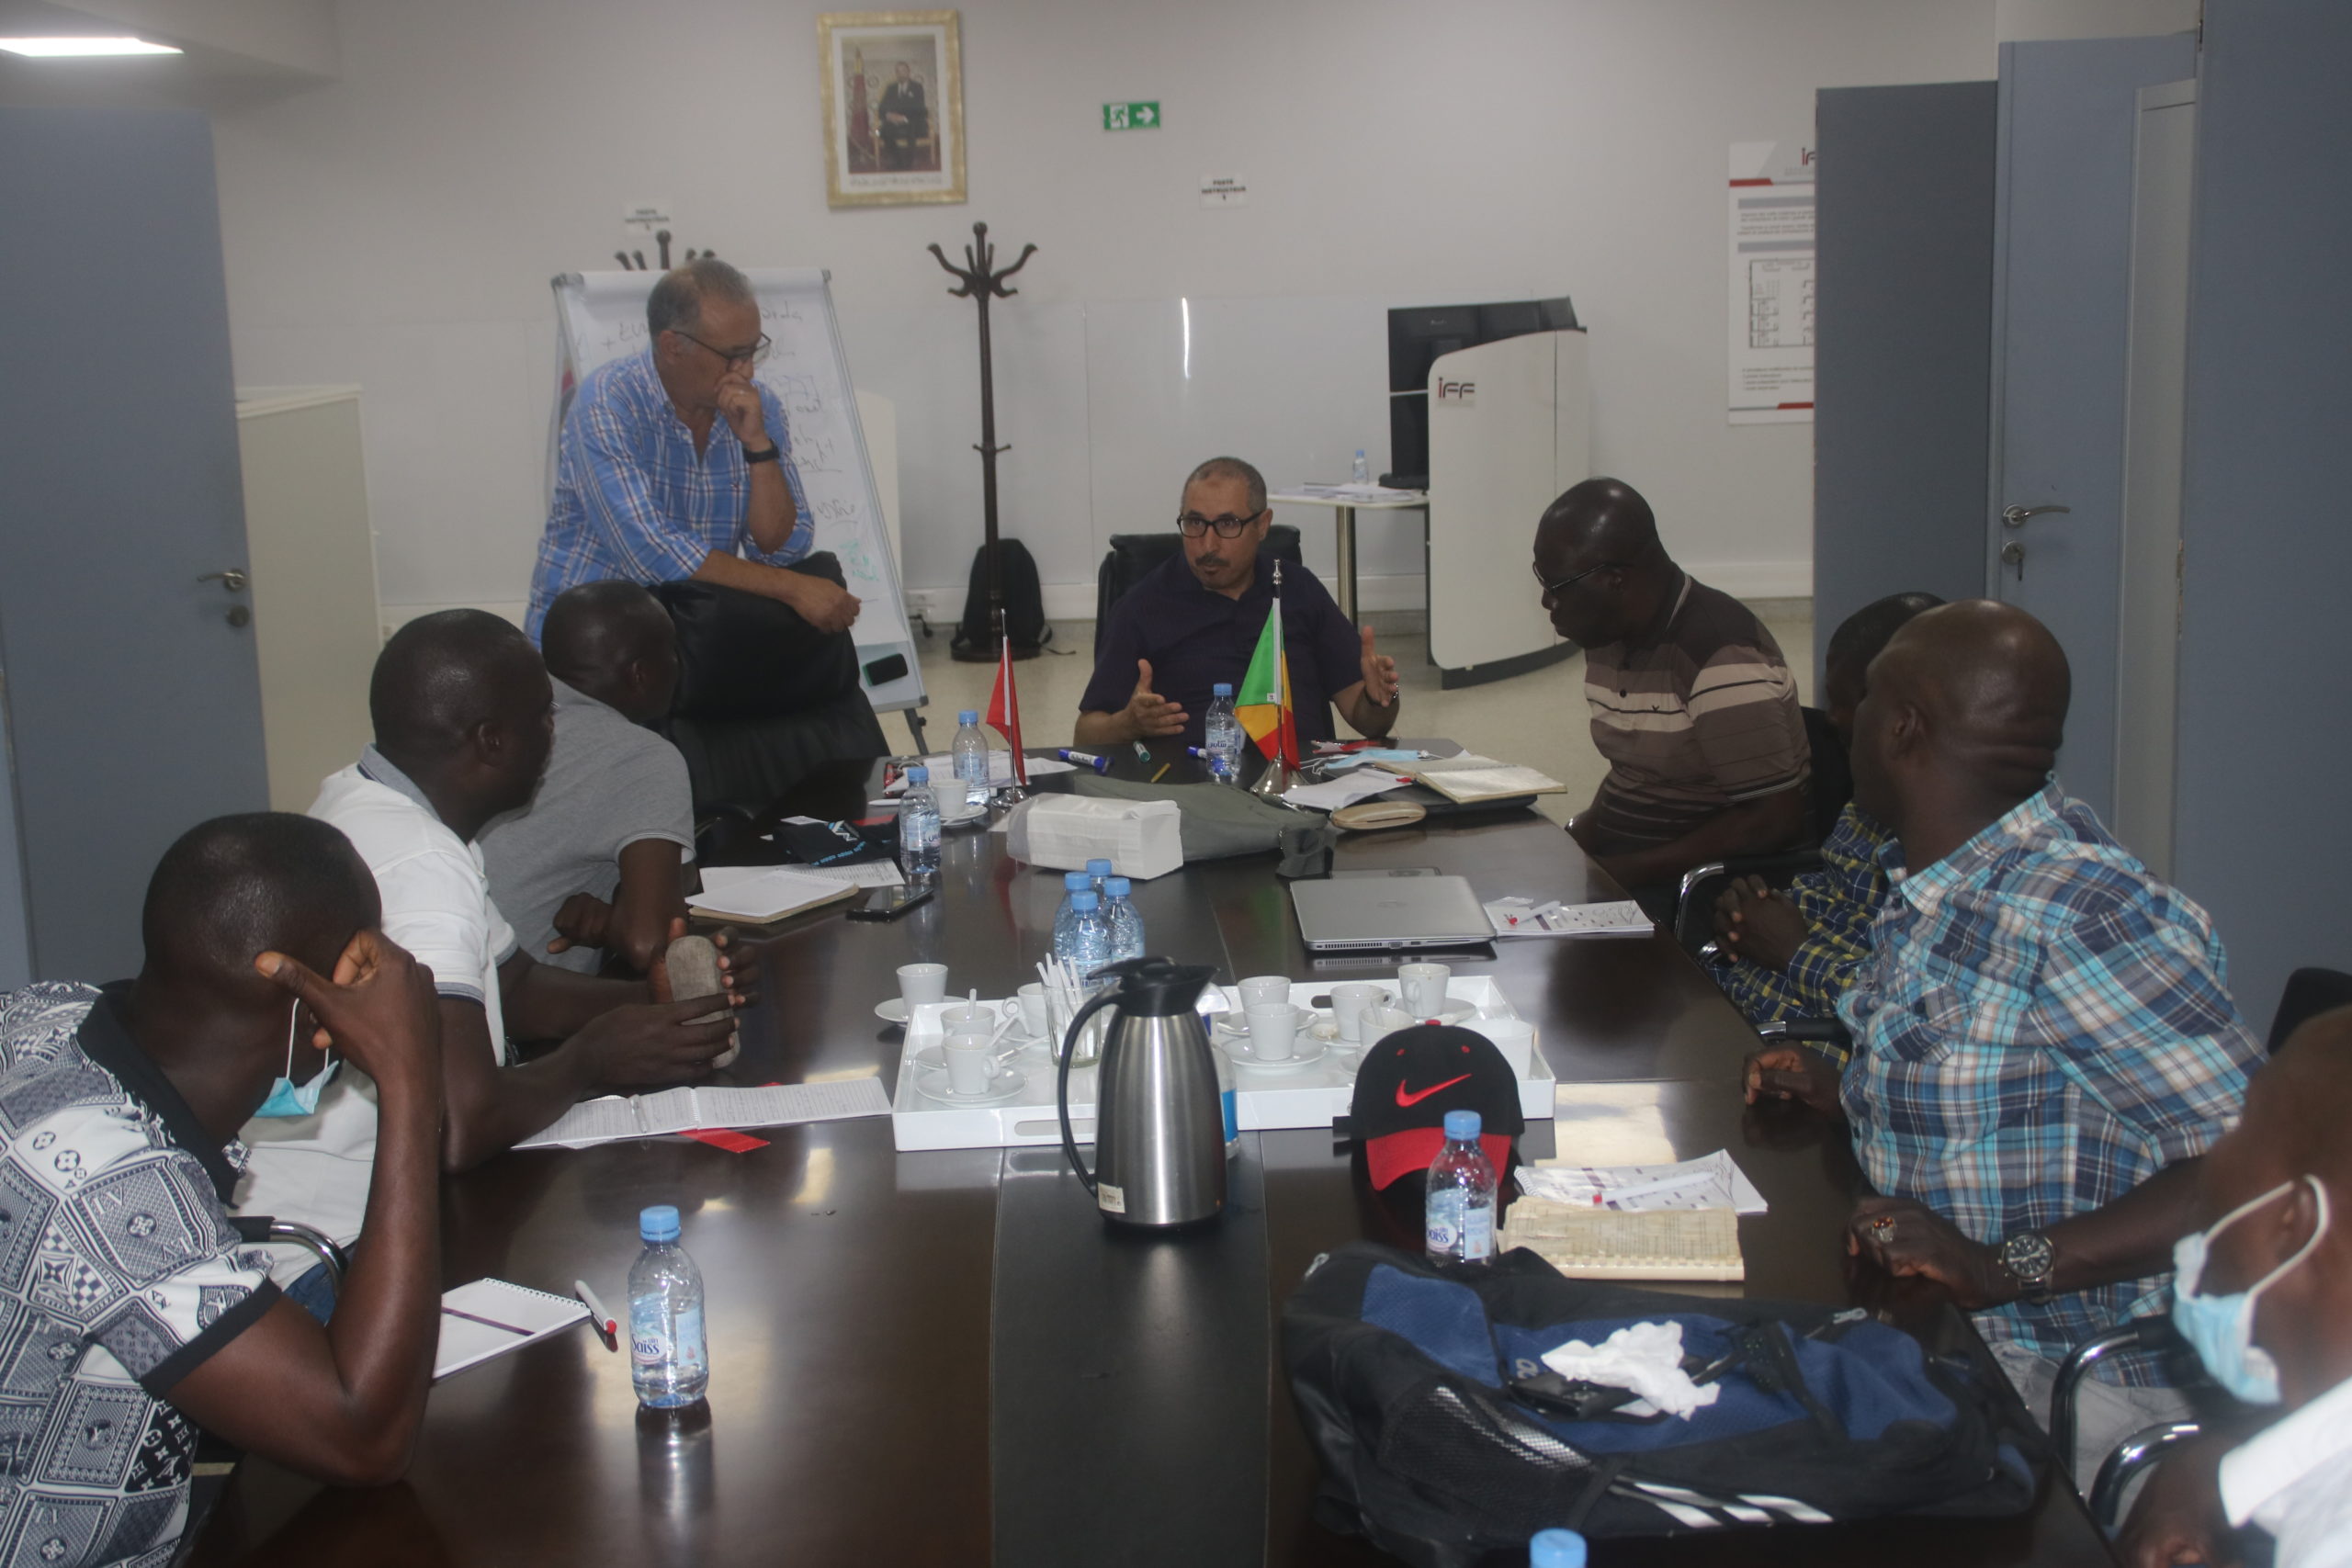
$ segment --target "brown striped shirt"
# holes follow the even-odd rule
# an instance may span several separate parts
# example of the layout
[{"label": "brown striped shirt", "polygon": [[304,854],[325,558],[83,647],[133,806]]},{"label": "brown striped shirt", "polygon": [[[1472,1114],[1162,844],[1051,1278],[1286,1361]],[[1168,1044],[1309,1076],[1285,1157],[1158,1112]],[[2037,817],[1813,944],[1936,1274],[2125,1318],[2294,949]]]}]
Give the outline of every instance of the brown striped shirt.
[{"label": "brown striped shirt", "polygon": [[1745,604],[1685,575],[1667,627],[1653,640],[1597,647],[1587,650],[1587,692],[1595,746],[1611,765],[1594,807],[1600,852],[1617,852],[1672,841],[1730,806],[1803,785],[1810,775],[1809,750],[1792,677],[1772,636]]}]

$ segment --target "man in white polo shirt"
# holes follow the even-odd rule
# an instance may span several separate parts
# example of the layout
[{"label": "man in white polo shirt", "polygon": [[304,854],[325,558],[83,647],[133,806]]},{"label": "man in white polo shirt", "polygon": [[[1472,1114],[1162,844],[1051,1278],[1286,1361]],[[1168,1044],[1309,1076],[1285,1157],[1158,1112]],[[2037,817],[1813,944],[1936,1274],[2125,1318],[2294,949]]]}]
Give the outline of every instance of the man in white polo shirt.
[{"label": "man in white polo shirt", "polygon": [[[444,1169],[464,1170],[544,1128],[591,1089],[670,1085],[699,1076],[729,1042],[733,1021],[689,1021],[710,1012],[708,999],[668,1002],[659,965],[649,984],[594,978],[540,964],[522,950],[492,898],[476,836],[491,818],[528,802],[551,748],[551,686],[539,657],[515,626],[482,612],[458,609],[412,621],[388,640],[371,677],[370,707],[376,739],[356,764],[327,778],[309,814],[340,828],[370,867],[383,899],[383,932],[432,969],[438,995],[447,1102],[442,1152]],[[347,1243],[358,1235],[374,1154],[377,1117],[374,1087],[362,1073],[345,1072],[324,1092],[314,1115],[254,1121],[243,1134],[253,1151],[252,1178],[239,1197],[239,1212],[298,1220]],[[283,1258],[276,1273],[290,1295],[317,1311],[325,1304],[300,1263]],[[509,1038],[562,1043],[522,1064],[509,1049]]]}]

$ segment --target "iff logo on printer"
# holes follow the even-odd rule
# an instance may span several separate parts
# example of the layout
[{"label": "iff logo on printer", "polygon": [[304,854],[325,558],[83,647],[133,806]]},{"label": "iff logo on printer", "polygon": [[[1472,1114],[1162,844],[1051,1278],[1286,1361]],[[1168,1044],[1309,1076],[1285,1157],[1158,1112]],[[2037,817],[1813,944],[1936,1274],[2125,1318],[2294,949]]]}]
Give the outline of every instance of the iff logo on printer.
[{"label": "iff logo on printer", "polygon": [[1434,396],[1438,401],[1467,406],[1475,403],[1476,381],[1440,379],[1436,382]]}]

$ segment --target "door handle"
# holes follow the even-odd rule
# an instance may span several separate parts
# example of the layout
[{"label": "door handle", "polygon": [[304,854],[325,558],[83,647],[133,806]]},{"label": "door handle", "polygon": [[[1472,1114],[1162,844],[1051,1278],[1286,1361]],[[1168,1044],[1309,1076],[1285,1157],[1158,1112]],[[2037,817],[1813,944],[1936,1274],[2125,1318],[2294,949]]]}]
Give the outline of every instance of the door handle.
[{"label": "door handle", "polygon": [[2019,527],[2031,517],[2047,513],[2069,513],[2072,508],[2062,504],[2051,504],[2029,507],[2012,504],[2004,509],[2001,514],[2002,520],[2006,526],[2012,528]]},{"label": "door handle", "polygon": [[243,570],[232,568],[220,571],[203,574],[195,581],[201,582],[218,581],[221,582],[225,592],[235,592],[244,590],[248,583],[248,575]]}]

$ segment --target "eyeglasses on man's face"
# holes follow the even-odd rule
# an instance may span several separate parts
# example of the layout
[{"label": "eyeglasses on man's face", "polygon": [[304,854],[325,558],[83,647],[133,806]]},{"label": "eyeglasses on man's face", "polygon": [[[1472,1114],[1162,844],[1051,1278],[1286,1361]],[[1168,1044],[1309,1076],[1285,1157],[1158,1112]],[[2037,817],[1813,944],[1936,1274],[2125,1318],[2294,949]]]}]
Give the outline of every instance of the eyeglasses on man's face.
[{"label": "eyeglasses on man's face", "polygon": [[1561,579],[1548,581],[1544,578],[1540,568],[1532,566],[1532,570],[1545,597],[1557,599],[1570,587],[1597,572],[1617,569],[1619,563],[1602,562]]},{"label": "eyeglasses on man's face", "polygon": [[764,333],[751,346],[736,349],[724,349],[700,339],[690,333],[673,328],[679,336],[720,357],[729,368],[739,365],[758,366],[766,360],[773,347],[772,339]]},{"label": "eyeglasses on man's face", "polygon": [[1213,528],[1220,538],[1229,539],[1237,537],[1247,528],[1267,513],[1263,509],[1244,518],[1227,515],[1211,519],[1195,513],[1182,513],[1177,521],[1178,529],[1186,537],[1200,538]]}]

